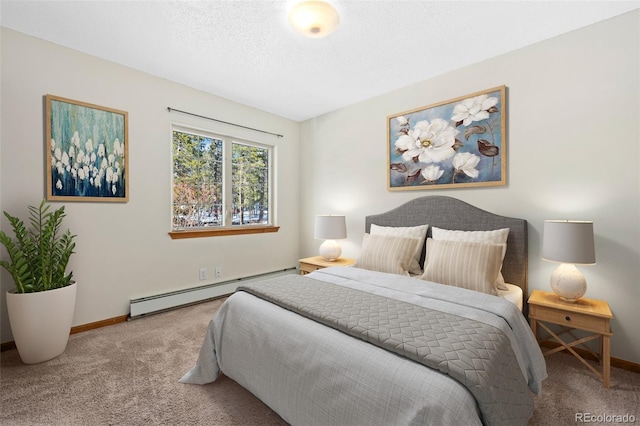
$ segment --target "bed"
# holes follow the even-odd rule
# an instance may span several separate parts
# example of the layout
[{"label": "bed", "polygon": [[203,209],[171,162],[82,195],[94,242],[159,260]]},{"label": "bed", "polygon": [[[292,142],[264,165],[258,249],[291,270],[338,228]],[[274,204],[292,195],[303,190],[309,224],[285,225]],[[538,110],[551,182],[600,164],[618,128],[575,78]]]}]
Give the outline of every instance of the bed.
[{"label": "bed", "polygon": [[[354,267],[331,267],[303,276],[289,275],[242,287],[225,301],[212,318],[195,366],[180,379],[182,383],[208,384],[224,373],[250,391],[292,425],[367,425],[526,424],[533,411],[533,393],[540,393],[546,370],[544,359],[517,302],[508,300],[498,293],[493,294],[429,281],[408,270],[407,252],[425,269],[433,272],[438,253],[448,253],[450,247],[490,250],[493,257],[500,256],[502,279],[527,295],[527,224],[525,220],[494,215],[451,197],[427,196],[414,199],[390,211],[365,217],[363,251]],[[388,247],[389,240],[406,252],[402,256],[403,273],[376,270],[366,262],[372,246]],[[508,228],[507,244],[486,244],[473,241],[476,235],[492,234]],[[407,249],[407,243],[414,244],[414,238],[382,234],[416,228],[425,229],[424,239]],[[471,242],[453,242],[455,235],[474,236]],[[439,235],[453,236],[438,242]],[[383,261],[395,257],[385,254]]]}]

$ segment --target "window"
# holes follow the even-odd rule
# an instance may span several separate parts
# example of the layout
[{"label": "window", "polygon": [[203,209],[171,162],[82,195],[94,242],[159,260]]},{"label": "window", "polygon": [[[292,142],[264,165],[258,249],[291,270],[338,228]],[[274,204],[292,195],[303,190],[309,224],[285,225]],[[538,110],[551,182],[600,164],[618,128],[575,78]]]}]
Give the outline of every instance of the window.
[{"label": "window", "polygon": [[[204,231],[225,230],[224,235],[237,232],[227,232],[231,230],[253,230],[262,229],[256,232],[265,232],[264,227],[272,227],[271,189],[272,181],[273,147],[197,130],[174,126],[172,130],[173,166],[172,232],[189,231]],[[220,234],[211,231],[208,235]]]}]

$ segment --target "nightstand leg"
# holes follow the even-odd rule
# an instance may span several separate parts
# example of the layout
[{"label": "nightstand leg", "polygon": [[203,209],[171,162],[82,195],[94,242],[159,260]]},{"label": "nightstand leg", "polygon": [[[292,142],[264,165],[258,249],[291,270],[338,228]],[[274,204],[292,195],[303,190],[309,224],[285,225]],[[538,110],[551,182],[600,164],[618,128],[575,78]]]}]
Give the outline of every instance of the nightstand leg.
[{"label": "nightstand leg", "polygon": [[602,350],[603,376],[603,380],[605,388],[610,388],[610,336],[606,335],[602,335]]}]

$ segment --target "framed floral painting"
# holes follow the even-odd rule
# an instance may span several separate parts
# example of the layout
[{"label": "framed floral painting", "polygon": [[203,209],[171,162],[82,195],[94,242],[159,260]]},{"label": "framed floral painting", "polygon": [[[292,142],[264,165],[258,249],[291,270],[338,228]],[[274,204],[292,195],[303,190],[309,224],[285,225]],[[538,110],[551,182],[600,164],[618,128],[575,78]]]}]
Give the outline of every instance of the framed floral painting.
[{"label": "framed floral painting", "polygon": [[128,113],[123,111],[50,95],[46,95],[46,130],[45,147],[47,187],[47,200],[74,201],[127,202],[129,197],[128,160]]},{"label": "framed floral painting", "polygon": [[388,135],[388,190],[407,190],[506,185],[506,180],[505,85],[390,116],[387,123]]}]

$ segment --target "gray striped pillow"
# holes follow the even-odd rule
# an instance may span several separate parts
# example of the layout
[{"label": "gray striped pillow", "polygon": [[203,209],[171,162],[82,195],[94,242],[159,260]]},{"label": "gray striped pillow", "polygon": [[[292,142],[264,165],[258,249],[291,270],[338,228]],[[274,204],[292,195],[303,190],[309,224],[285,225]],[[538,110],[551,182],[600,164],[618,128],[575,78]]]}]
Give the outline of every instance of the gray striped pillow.
[{"label": "gray striped pillow", "polygon": [[408,270],[412,274],[422,274],[423,270],[419,262],[425,242],[427,232],[429,225],[427,224],[410,227],[390,227],[371,224],[370,231],[370,235],[389,235],[399,237],[415,238],[419,239],[419,243],[416,247],[410,264]]},{"label": "gray striped pillow", "polygon": [[[506,228],[496,230],[482,231],[472,231],[448,230],[435,227],[432,227],[432,239],[437,240],[468,241],[496,244],[503,244],[502,260],[506,253],[506,245],[510,229]],[[497,289],[508,290],[502,272],[500,272],[497,278],[496,285]]]},{"label": "gray striped pillow", "polygon": [[354,266],[359,268],[408,276],[411,263],[416,247],[421,241],[417,238],[399,237],[387,235],[372,235],[365,233],[363,239],[362,250]]},{"label": "gray striped pillow", "polygon": [[502,264],[502,245],[485,243],[443,240],[435,240],[428,237],[424,272],[421,279],[464,288],[490,294],[496,295],[496,280]]}]

